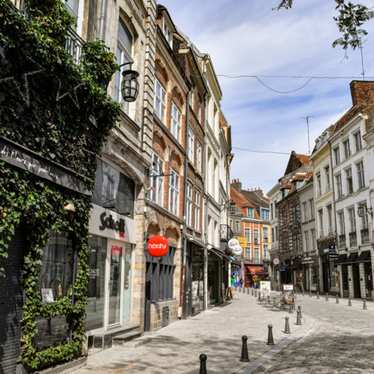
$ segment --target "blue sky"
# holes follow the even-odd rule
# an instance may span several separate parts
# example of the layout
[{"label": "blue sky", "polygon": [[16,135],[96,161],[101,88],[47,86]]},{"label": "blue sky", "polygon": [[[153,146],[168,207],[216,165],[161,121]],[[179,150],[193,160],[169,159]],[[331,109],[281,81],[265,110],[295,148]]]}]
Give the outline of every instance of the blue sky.
[{"label": "blue sky", "polygon": [[[175,23],[202,51],[211,55],[217,74],[278,75],[303,75],[360,76],[362,71],[360,51],[347,51],[347,57],[342,49],[331,47],[332,42],[340,35],[332,18],[335,14],[334,0],[295,0],[294,10],[278,12],[271,10],[279,0],[165,0],[161,3],[168,8]],[[312,148],[317,136],[351,106],[349,90],[349,80],[313,80],[304,88],[289,94],[278,94],[265,87],[253,78],[245,78],[236,80],[219,77],[223,92],[222,108],[232,128],[234,147],[286,152],[308,153],[308,143],[304,116],[311,116],[310,123]],[[246,187],[260,186],[267,192],[284,172],[289,156],[256,154],[233,149],[235,155],[232,167],[231,178],[240,178]],[[364,42],[365,71],[367,76],[374,76],[374,18],[365,26],[369,33]],[[305,83],[306,79],[263,78],[264,83],[278,91],[296,90]],[[361,0],[363,4],[374,8],[374,0]]]}]

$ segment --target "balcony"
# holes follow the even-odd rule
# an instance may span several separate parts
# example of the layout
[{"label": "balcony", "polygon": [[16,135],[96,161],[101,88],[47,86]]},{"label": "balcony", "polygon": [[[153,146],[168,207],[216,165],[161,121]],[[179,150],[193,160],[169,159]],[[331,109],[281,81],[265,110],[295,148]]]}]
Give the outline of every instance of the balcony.
[{"label": "balcony", "polygon": [[344,234],[340,235],[339,234],[339,238],[338,243],[339,249],[345,249],[346,245],[346,235]]},{"label": "balcony", "polygon": [[357,247],[357,234],[356,232],[352,232],[350,233],[349,234],[349,239],[350,247]]},{"label": "balcony", "polygon": [[361,230],[361,240],[362,244],[365,244],[370,242],[369,229],[367,228]]},{"label": "balcony", "polygon": [[66,37],[65,46],[66,51],[72,56],[73,60],[76,64],[79,64],[81,59],[82,51],[84,45],[84,41],[73,29],[69,29],[68,33]]},{"label": "balcony", "polygon": [[221,224],[220,227],[220,241],[223,242],[228,242],[232,237],[233,239],[234,234],[230,226],[226,224]]}]

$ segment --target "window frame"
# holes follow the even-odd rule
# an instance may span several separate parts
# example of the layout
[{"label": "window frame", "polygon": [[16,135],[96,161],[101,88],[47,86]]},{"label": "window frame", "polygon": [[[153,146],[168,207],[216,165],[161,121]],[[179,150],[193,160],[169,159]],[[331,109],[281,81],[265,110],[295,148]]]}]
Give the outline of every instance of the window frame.
[{"label": "window frame", "polygon": [[177,216],[179,213],[179,194],[180,192],[179,187],[180,177],[178,173],[173,169],[170,170],[169,183],[169,203],[168,207],[170,212],[175,215]]},{"label": "window frame", "polygon": [[155,113],[158,118],[163,124],[165,123],[166,103],[166,90],[159,80],[156,77],[155,81],[154,96],[154,109]]}]

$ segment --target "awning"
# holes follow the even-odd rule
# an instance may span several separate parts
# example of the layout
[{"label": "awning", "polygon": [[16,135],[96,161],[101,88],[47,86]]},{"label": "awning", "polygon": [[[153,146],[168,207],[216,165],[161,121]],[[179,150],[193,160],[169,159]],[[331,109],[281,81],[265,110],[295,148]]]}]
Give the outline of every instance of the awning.
[{"label": "awning", "polygon": [[245,266],[248,272],[252,275],[263,275],[268,274],[265,271],[263,266],[256,266],[250,265],[252,266],[247,265]]},{"label": "awning", "polygon": [[362,251],[360,255],[357,253],[352,253],[348,256],[347,254],[340,254],[338,258],[335,262],[337,264],[350,264],[364,262],[370,262],[371,260],[371,256],[370,251]]}]

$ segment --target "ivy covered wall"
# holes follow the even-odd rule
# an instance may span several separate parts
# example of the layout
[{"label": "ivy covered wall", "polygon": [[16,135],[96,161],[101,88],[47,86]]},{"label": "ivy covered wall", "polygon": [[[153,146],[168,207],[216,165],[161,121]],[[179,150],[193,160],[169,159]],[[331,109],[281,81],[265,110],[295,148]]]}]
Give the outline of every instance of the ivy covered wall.
[{"label": "ivy covered wall", "polygon": [[[22,13],[13,7],[9,0],[0,0],[0,138],[6,138],[23,146],[46,158],[71,170],[88,190],[92,190],[96,166],[96,157],[111,129],[115,125],[120,109],[106,94],[106,87],[117,68],[113,54],[100,42],[87,43],[84,47],[80,63],[76,64],[65,48],[66,37],[73,20],[60,0],[27,0],[26,11]],[[81,355],[84,338],[84,326],[88,272],[88,224],[90,208],[90,197],[59,186],[0,160],[0,272],[6,261],[8,247],[13,238],[15,230],[21,223],[27,228],[27,246],[24,250],[23,283],[25,298],[22,323],[21,362],[31,372],[65,362]],[[51,231],[69,232],[77,252],[77,274],[69,294],[53,303],[42,303],[39,278],[43,251]],[[50,318],[65,315],[71,331],[70,339],[58,345],[39,351],[35,345],[38,318]],[[63,209],[69,201],[75,205],[75,212],[73,216]]]}]

